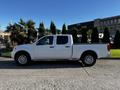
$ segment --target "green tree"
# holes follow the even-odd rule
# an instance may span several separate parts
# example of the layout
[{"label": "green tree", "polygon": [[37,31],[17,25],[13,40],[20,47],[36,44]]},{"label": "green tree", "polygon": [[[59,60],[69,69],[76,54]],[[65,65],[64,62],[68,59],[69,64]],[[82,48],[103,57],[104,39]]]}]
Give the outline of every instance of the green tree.
[{"label": "green tree", "polygon": [[22,19],[20,19],[18,23],[22,28],[22,30],[26,33],[28,28],[27,27],[26,22]]},{"label": "green tree", "polygon": [[99,36],[97,28],[96,27],[94,28],[93,29],[91,36],[91,43],[99,43]]},{"label": "green tree", "polygon": [[27,26],[26,25],[26,22],[22,19],[19,20],[21,21],[17,22],[23,27]]},{"label": "green tree", "polygon": [[61,34],[61,30],[60,29],[56,29],[57,33],[57,34]]},{"label": "green tree", "polygon": [[24,39],[24,34],[22,33],[24,33],[21,28],[22,28],[19,24],[15,23],[16,24],[11,25],[13,24],[9,24],[7,27],[7,30],[4,32],[10,32],[11,33],[10,38],[13,45],[16,43],[19,44],[23,44],[24,42],[23,43]]},{"label": "green tree", "polygon": [[93,29],[92,31],[92,29],[88,29],[87,32],[88,43],[89,42],[91,42],[91,37]]},{"label": "green tree", "polygon": [[67,25],[63,24],[62,29],[62,34],[66,34],[67,33],[66,26]]},{"label": "green tree", "polygon": [[114,46],[116,49],[120,48],[120,33],[117,29],[114,39]]},{"label": "green tree", "polygon": [[37,36],[37,32],[35,28],[35,23],[31,20],[30,20],[27,22],[26,22],[22,19],[20,19],[20,21],[18,23],[10,24],[7,26],[7,30],[4,32],[10,32],[11,33],[10,38],[12,43],[14,44],[15,43],[20,44],[33,42],[36,38]]},{"label": "green tree", "polygon": [[51,32],[49,28],[46,28],[46,33],[44,34],[49,35],[51,34]]},{"label": "green tree", "polygon": [[34,41],[37,37],[37,32],[35,28],[35,22],[33,20],[29,20],[26,24],[28,29],[27,32],[27,39],[28,43],[30,43],[34,42]]},{"label": "green tree", "polygon": [[5,32],[11,32],[13,28],[13,26],[10,22],[9,24],[6,28]]},{"label": "green tree", "polygon": [[52,21],[50,25],[50,30],[52,34],[56,34],[56,27],[53,21]]},{"label": "green tree", "polygon": [[82,28],[81,31],[82,36],[81,41],[81,43],[87,43],[87,28]]},{"label": "green tree", "polygon": [[71,33],[73,38],[73,42],[76,43],[78,43],[77,30],[78,32],[77,28],[72,28]]},{"label": "green tree", "polygon": [[38,29],[38,35],[39,33],[38,38],[39,38],[45,35],[45,29],[44,24],[45,23],[41,22]]},{"label": "green tree", "polygon": [[104,43],[110,43],[110,34],[108,29],[107,26],[104,30],[104,35],[102,41]]}]

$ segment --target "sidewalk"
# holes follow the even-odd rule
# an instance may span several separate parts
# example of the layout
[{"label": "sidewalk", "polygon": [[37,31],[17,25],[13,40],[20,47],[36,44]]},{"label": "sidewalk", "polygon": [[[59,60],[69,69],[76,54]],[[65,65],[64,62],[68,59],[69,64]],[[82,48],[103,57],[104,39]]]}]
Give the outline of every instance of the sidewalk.
[{"label": "sidewalk", "polygon": [[5,60],[9,61],[7,60],[14,60],[12,58],[6,57],[1,57],[0,55],[0,61],[3,60],[1,61]]}]

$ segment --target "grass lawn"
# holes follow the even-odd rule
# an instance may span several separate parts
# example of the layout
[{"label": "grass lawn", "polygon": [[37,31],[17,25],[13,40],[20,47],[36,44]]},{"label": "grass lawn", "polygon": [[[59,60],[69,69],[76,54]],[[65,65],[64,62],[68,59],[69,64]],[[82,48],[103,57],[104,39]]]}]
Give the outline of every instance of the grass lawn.
[{"label": "grass lawn", "polygon": [[5,52],[1,53],[1,56],[4,57],[11,57],[11,52]]},{"label": "grass lawn", "polygon": [[110,50],[111,54],[111,57],[116,58],[120,58],[120,49],[112,49]]}]

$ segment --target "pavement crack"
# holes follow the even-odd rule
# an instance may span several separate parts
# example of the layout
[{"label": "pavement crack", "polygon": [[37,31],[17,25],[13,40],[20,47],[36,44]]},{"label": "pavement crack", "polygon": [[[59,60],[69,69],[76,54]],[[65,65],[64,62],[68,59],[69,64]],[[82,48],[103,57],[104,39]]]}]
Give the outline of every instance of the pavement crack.
[{"label": "pavement crack", "polygon": [[84,68],[83,68],[85,72],[86,72],[88,76],[91,76],[88,71]]}]

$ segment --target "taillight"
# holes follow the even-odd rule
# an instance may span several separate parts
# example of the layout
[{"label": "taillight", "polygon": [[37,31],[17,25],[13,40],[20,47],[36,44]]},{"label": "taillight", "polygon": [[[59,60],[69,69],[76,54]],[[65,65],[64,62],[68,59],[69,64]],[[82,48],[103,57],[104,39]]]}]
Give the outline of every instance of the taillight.
[{"label": "taillight", "polygon": [[107,44],[107,50],[110,51],[110,44]]}]

